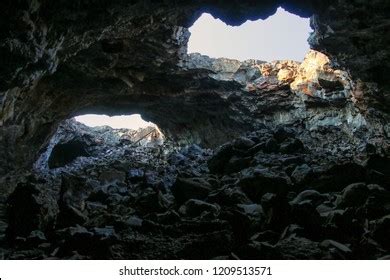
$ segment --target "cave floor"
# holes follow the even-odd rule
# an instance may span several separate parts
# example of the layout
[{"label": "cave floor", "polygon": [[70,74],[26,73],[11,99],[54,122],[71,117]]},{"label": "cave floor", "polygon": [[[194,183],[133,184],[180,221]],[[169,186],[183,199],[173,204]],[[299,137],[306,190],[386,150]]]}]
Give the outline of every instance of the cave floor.
[{"label": "cave floor", "polygon": [[348,144],[341,131],[333,130],[307,134],[296,128],[285,126],[258,130],[231,141],[214,150],[192,145],[180,148],[168,141],[163,145],[147,147],[112,141],[110,146],[97,149],[87,157],[81,157],[61,168],[42,170],[23,178],[0,211],[3,218],[0,227],[3,233],[2,254],[6,259],[366,259],[387,258],[389,250],[390,193],[388,172],[389,161],[358,146]]}]

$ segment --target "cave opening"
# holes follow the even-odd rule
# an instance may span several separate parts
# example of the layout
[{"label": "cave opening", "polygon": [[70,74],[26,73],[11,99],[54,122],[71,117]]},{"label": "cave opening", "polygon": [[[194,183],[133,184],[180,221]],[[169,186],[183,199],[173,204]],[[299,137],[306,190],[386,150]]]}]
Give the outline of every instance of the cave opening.
[{"label": "cave opening", "polygon": [[131,129],[136,130],[140,128],[144,128],[149,126],[152,127],[158,127],[154,123],[145,121],[140,114],[124,115],[112,116],[96,114],[87,114],[81,115],[75,117],[76,121],[90,127],[107,126],[116,129]]},{"label": "cave opening", "polygon": [[203,13],[189,29],[191,33],[188,44],[188,53],[198,53],[216,58],[220,57],[241,60],[256,59],[265,61],[286,60],[302,61],[306,53],[309,51],[310,47],[307,41],[309,36],[312,31],[309,18],[304,18],[290,13],[279,7],[274,15],[269,16],[266,20],[247,21],[239,26],[229,26],[219,19],[215,18],[210,13]]},{"label": "cave opening", "polygon": [[[53,6],[41,1],[41,12],[19,12],[9,27],[16,32],[3,33],[7,44],[0,47],[0,58],[10,62],[2,72],[0,124],[0,176],[0,186],[4,194],[4,203],[0,207],[0,252],[5,258],[112,259],[265,259],[333,259],[388,258],[390,214],[389,116],[380,108],[386,105],[383,89],[388,52],[386,18],[376,17],[374,4],[349,4],[344,1],[329,1],[329,5],[316,1],[283,1],[283,7],[302,16],[312,15],[311,22],[314,32],[310,35],[309,19],[289,14],[281,8],[272,16],[281,1],[175,1],[171,8],[167,2],[143,1],[144,5],[122,6],[125,1],[107,1],[114,9],[81,9],[76,13],[62,8],[63,1]],[[225,24],[238,25],[244,21],[270,17],[233,27]],[[84,115],[80,113],[102,113],[116,116]],[[364,10],[368,12],[362,21],[358,15]],[[372,84],[371,76],[376,76],[379,85]],[[71,20],[57,20],[66,13]],[[189,24],[201,16],[189,30]],[[121,115],[136,112],[143,115]]]},{"label": "cave opening", "polygon": [[58,168],[83,168],[94,163],[97,160],[114,160],[135,151],[138,148],[144,149],[158,147],[163,145],[165,141],[165,137],[156,124],[144,120],[140,114],[124,115],[113,116],[94,114],[85,114],[63,121],[59,126],[57,130],[51,139],[45,152],[41,155],[36,164],[36,168],[44,170],[54,170]]}]

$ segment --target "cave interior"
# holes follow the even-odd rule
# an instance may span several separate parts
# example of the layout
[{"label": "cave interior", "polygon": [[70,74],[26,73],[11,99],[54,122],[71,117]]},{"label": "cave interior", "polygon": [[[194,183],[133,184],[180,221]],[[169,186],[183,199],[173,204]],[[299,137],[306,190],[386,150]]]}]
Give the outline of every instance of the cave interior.
[{"label": "cave interior", "polygon": [[[390,259],[390,79],[390,1],[335,0],[198,1],[84,0],[4,0],[0,11],[0,257],[7,259]],[[231,26],[239,26],[248,20],[267,19],[280,7],[293,14],[310,19],[309,50],[302,61],[217,58],[186,51],[190,35],[189,28],[205,12]],[[88,114],[101,114],[112,116],[140,114],[150,125],[137,129],[88,126],[76,121],[75,117]]]}]

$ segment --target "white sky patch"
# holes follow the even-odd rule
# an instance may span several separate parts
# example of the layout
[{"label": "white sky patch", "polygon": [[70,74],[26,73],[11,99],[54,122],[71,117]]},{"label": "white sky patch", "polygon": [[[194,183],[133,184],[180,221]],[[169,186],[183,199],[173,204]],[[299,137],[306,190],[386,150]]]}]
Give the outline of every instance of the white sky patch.
[{"label": "white sky patch", "polygon": [[83,115],[75,117],[76,121],[77,121],[91,127],[102,126],[109,126],[116,129],[124,128],[136,130],[136,129],[143,128],[150,126],[156,126],[151,122],[147,122],[141,118],[141,115],[137,114],[130,115],[112,116],[103,115],[87,114],[88,115]]},{"label": "white sky patch", "polygon": [[220,20],[215,18],[209,14],[203,14],[194,24],[190,29],[191,35],[188,45],[188,53],[192,53],[196,52],[213,57],[222,57],[241,60],[252,59],[256,59],[268,61],[289,59],[298,61],[302,61],[309,48],[307,40],[312,29],[310,27],[309,18],[302,18],[287,12],[283,8],[278,8],[277,12],[266,20],[248,21],[237,27],[228,26]]}]

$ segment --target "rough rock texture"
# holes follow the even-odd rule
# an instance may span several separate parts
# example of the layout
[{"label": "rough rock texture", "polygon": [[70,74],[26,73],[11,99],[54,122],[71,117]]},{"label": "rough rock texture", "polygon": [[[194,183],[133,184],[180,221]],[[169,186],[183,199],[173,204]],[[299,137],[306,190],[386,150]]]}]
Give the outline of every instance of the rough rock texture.
[{"label": "rough rock texture", "polygon": [[[390,178],[388,173],[390,162],[372,150],[352,143],[342,130],[330,126],[314,129],[309,133],[298,126],[281,125],[275,128],[264,127],[225,144],[213,152],[193,145],[180,148],[167,141],[162,145],[148,146],[112,140],[116,138],[115,129],[105,133],[108,144],[98,148],[91,144],[101,140],[101,132],[83,127],[67,136],[79,139],[91,153],[87,156],[79,158],[59,168],[43,168],[31,175],[19,179],[19,183],[7,201],[7,224],[2,252],[7,259],[172,259],[180,258],[191,259],[375,259],[384,257],[389,253]],[[67,127],[80,126],[70,121],[62,125],[61,137]],[[330,137],[325,141],[321,138],[325,134]]]},{"label": "rough rock texture", "polygon": [[161,133],[158,128],[154,126],[150,126],[136,130],[126,129],[114,129],[108,126],[94,127],[89,127],[78,122],[73,119],[65,121],[61,124],[44,151],[34,165],[35,169],[40,170],[56,168],[65,166],[80,157],[88,157],[105,154],[115,153],[115,149],[118,145],[127,146],[125,145],[158,147],[159,145],[163,145],[165,138]]},{"label": "rough rock texture", "polygon": [[[1,151],[1,174],[16,168],[31,166],[39,150],[46,144],[60,122],[68,117],[84,112],[127,113],[138,112],[159,125],[165,134],[187,141],[215,145],[222,143],[221,138],[239,134],[237,130],[245,131],[250,128],[250,122],[242,121],[226,98],[233,91],[230,83],[216,82],[204,70],[181,68],[181,61],[186,60],[186,44],[190,35],[187,29],[203,11],[207,11],[229,24],[238,25],[248,19],[265,18],[275,12],[276,8],[281,5],[289,11],[302,16],[312,16],[313,33],[310,39],[312,47],[329,55],[332,63],[349,71],[356,82],[356,96],[364,113],[377,119],[387,119],[383,112],[388,112],[388,80],[385,75],[389,64],[388,19],[390,7],[387,0],[382,0],[368,3],[364,1],[306,1],[302,0],[280,1],[228,1],[183,1],[173,4],[168,1],[129,1],[75,0],[71,1],[7,0],[2,2],[0,29],[0,59],[2,67],[0,73],[0,122],[1,126],[0,143],[8,148]],[[215,135],[210,137],[211,130]]]},{"label": "rough rock texture", "polygon": [[[385,258],[389,250],[389,111],[390,9],[389,1],[304,0],[238,1],[201,1],[43,0],[6,0],[1,3],[0,24],[0,234],[3,255],[9,258],[328,258]],[[308,41],[313,49],[302,62],[215,59],[197,54],[187,54],[188,27],[206,10],[230,25],[238,25],[249,19],[267,18],[281,6],[298,15],[311,17],[312,33]],[[169,141],[161,147],[138,147],[120,139],[110,130],[101,130],[104,145],[94,145],[100,141],[95,132],[64,121],[82,113],[128,114],[141,113],[145,119],[156,123]],[[211,151],[192,145],[177,153],[177,147],[193,143],[215,149]],[[60,126],[71,129],[61,134]]]}]

